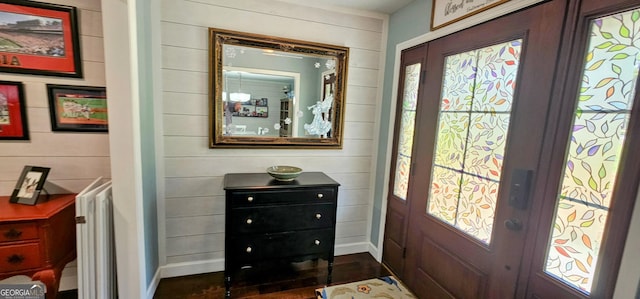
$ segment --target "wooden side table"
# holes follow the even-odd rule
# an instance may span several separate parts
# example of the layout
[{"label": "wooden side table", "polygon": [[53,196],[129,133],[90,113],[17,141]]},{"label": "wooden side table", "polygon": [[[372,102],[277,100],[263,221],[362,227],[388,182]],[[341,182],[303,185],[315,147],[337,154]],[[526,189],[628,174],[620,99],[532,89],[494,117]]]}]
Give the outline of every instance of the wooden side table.
[{"label": "wooden side table", "polygon": [[0,280],[17,275],[26,275],[45,284],[47,289],[46,298],[51,299],[55,298],[59,287],[61,273],[65,265],[76,258],[75,194],[68,194],[64,195],[51,195],[49,200],[34,206],[10,203],[8,196],[0,196]]}]

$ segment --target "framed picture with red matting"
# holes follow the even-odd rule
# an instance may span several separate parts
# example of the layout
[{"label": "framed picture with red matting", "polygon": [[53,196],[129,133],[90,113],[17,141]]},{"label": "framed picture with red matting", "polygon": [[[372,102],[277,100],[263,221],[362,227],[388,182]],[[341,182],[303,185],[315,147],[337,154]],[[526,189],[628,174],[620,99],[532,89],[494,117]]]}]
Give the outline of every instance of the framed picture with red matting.
[{"label": "framed picture with red matting", "polygon": [[26,107],[24,98],[23,85],[21,82],[0,81],[0,140],[29,140],[29,134],[26,113]]},{"label": "framed picture with red matting", "polygon": [[3,0],[0,4],[0,72],[5,72],[82,78],[82,73],[76,7],[22,0]]}]

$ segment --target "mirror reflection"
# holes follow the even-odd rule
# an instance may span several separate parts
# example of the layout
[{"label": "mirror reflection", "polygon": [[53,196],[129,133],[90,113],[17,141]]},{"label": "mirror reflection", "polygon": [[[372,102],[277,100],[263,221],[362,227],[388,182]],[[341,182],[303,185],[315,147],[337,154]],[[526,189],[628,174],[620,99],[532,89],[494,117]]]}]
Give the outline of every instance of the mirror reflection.
[{"label": "mirror reflection", "polygon": [[344,106],[344,83],[346,74],[345,65],[349,49],[338,47],[328,49],[326,45],[308,44],[297,41],[210,29],[212,42],[211,107],[211,147],[217,147],[246,145],[268,147],[291,146],[318,146],[340,147],[342,142],[342,117]]}]

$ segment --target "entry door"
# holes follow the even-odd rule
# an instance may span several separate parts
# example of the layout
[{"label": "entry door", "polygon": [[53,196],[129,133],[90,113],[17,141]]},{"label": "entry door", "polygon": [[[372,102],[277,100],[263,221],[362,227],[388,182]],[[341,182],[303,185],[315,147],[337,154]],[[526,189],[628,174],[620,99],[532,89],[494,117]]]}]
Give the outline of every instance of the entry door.
[{"label": "entry door", "polygon": [[529,187],[541,177],[536,175],[540,160],[544,132],[567,1],[551,1],[431,42],[426,53],[426,72],[424,93],[420,100],[413,158],[414,164],[408,192],[409,220],[403,279],[419,298],[512,298],[515,293],[527,231],[531,229]]}]

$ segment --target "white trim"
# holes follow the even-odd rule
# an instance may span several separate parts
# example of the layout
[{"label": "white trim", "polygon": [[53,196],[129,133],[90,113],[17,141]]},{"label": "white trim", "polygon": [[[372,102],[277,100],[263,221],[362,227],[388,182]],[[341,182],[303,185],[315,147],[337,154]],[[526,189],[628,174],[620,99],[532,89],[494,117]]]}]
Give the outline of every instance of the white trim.
[{"label": "white trim", "polygon": [[139,95],[138,90],[139,78],[137,57],[131,53],[137,53],[136,22],[136,5],[139,0],[126,2],[120,1],[102,1],[103,28],[105,45],[110,45],[104,48],[106,85],[111,97],[118,100],[110,102],[111,110],[123,112],[109,115],[110,124],[109,144],[111,156],[110,160],[113,185],[114,226],[116,253],[118,292],[120,298],[143,298],[146,294],[147,285],[145,271],[146,258],[145,254],[141,178],[142,180],[139,117]]},{"label": "white trim", "polygon": [[338,256],[352,254],[357,253],[368,252],[368,250],[369,242],[362,242],[358,243],[353,243],[338,245],[335,246],[334,252],[334,256]]},{"label": "white trim", "polygon": [[[378,82],[379,90],[377,91],[376,102],[376,115],[378,120],[382,118],[383,109],[382,108],[384,89],[384,83],[386,67],[387,46],[389,30],[389,19],[387,16],[383,21],[383,26],[382,39],[379,61],[380,68]],[[370,207],[368,212],[367,233],[367,237],[370,242],[371,239],[371,235],[373,228],[373,216],[375,200],[376,181],[377,169],[377,163],[371,163],[370,172],[369,189]],[[375,122],[372,144],[375,145],[380,143],[381,121]],[[379,146],[373,146],[372,151],[371,161],[377,161],[379,154]],[[380,214],[381,219],[379,224],[382,225],[383,215],[382,210]]]},{"label": "white trim", "polygon": [[[369,249],[368,251],[372,257],[373,256],[376,260],[377,262],[382,263],[381,254],[382,256],[382,250],[378,250],[374,244],[373,243],[369,243],[368,245]],[[378,258],[379,257],[381,258]]]},{"label": "white trim", "polygon": [[[130,85],[132,125],[131,129],[133,146],[132,151],[134,164],[126,167],[130,169],[133,165],[133,180],[131,182],[135,196],[133,202],[135,206],[133,212],[134,218],[132,223],[135,227],[134,245],[138,258],[135,262],[138,270],[137,277],[141,285],[135,287],[133,291],[137,292],[141,296],[144,296],[147,284],[146,271],[147,258],[145,249],[144,216],[144,192],[142,186],[142,164],[140,116],[140,65],[138,57],[139,50],[137,26],[138,10],[138,1],[151,1],[149,0],[136,0],[128,2],[129,9],[128,10],[129,37],[130,53],[129,69],[131,73]],[[120,297],[122,297],[122,293],[118,290]],[[132,256],[136,256],[135,252]],[[132,275],[136,275],[135,271]]]},{"label": "white trim", "polygon": [[161,272],[160,268],[158,268],[155,273],[147,289],[146,296],[146,298],[151,299],[153,298],[159,284],[161,278]]},{"label": "white trim", "polygon": [[[387,195],[389,191],[390,171],[391,167],[390,166],[392,158],[393,137],[395,128],[395,112],[397,104],[397,96],[400,67],[401,55],[396,46],[396,53],[394,63],[394,70],[392,88],[391,100],[389,112],[390,113],[389,122],[389,129],[387,133],[387,142],[386,157],[384,163],[385,174],[384,175],[382,197],[382,201],[380,209],[380,224],[377,248],[383,248],[384,234],[386,222],[387,204],[388,204]],[[377,250],[377,254],[373,257],[381,263],[382,259],[383,250]]]},{"label": "white trim", "polygon": [[209,260],[177,263],[173,263],[161,266],[159,270],[161,273],[162,278],[166,278],[175,277],[198,274],[214,272],[224,271],[224,259],[211,259]]},{"label": "white trim", "polygon": [[[72,290],[78,289],[78,278],[77,274],[73,274],[68,276],[62,275],[60,279],[60,285],[58,290],[59,292],[63,291]],[[74,273],[77,269],[74,265],[73,269]],[[28,281],[31,281],[30,277]],[[67,269],[66,267],[65,270]]]},{"label": "white trim", "polygon": [[[391,106],[388,112],[390,116],[389,125],[389,140],[393,140],[393,136],[395,121],[395,113],[397,98],[401,54],[403,50],[413,47],[462,30],[516,11],[536,4],[546,0],[513,0],[502,4],[462,20],[434,31],[428,32],[422,35],[397,44],[395,56],[393,81],[392,83]],[[385,163],[385,172],[384,187],[382,195],[381,216],[379,232],[378,248],[383,248],[384,230],[386,223],[386,217],[387,199],[389,179],[389,172],[391,160],[392,148],[392,142],[388,142]],[[377,260],[381,260],[382,250],[379,250],[376,257]]]},{"label": "white trim", "polygon": [[350,14],[359,16],[375,18],[382,19],[389,16],[387,14],[380,12],[368,10],[352,8],[347,7],[343,6],[328,4],[321,4],[322,1],[307,1],[303,4],[298,0],[276,0],[278,1],[288,3],[293,5],[297,5],[305,7],[315,8],[342,13]]},{"label": "white trim", "polygon": [[[154,126],[155,130],[154,135],[155,150],[156,188],[157,222],[158,266],[165,265],[167,260],[166,253],[166,210],[165,169],[163,104],[162,75],[162,58],[161,35],[161,30],[151,30],[151,45],[152,67],[156,68],[151,71],[152,76],[154,107]],[[151,11],[150,14],[152,28],[161,28],[161,12],[160,14],[161,1],[151,1],[150,6]]]}]

